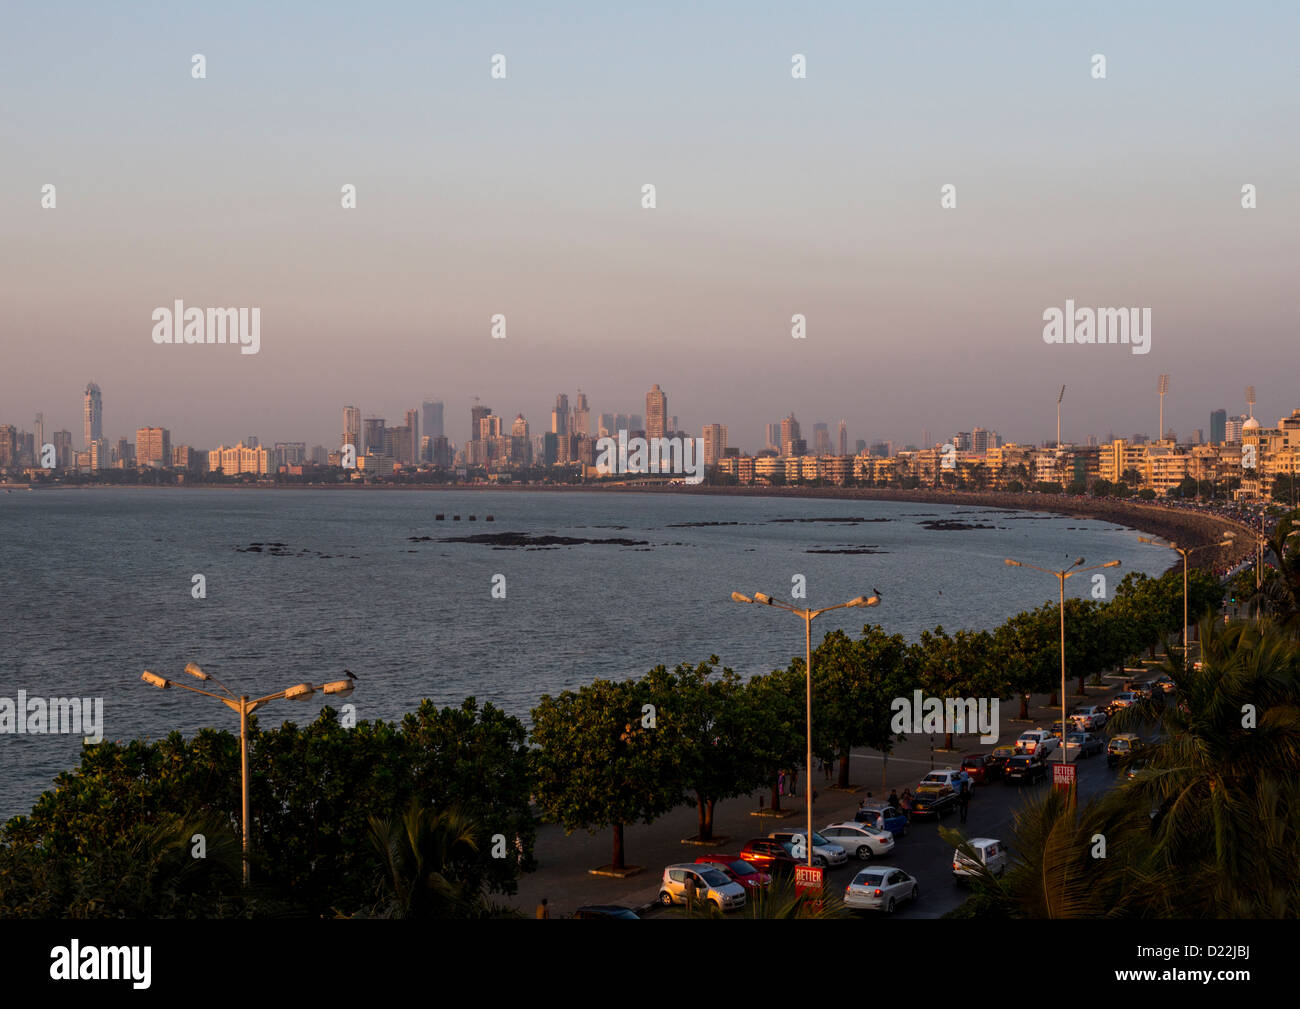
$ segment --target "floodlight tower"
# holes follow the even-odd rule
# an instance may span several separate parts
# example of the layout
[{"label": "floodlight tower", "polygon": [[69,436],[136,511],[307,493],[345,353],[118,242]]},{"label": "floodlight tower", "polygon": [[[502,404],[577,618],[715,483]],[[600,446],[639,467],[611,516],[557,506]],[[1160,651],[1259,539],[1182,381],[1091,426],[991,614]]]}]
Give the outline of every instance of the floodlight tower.
[{"label": "floodlight tower", "polygon": [[1057,414],[1056,448],[1059,450],[1061,443],[1060,421],[1061,419],[1061,404],[1066,386],[1064,384],[1058,397]]},{"label": "floodlight tower", "polygon": [[1157,442],[1164,440],[1165,431],[1163,423],[1163,405],[1164,397],[1168,390],[1169,386],[1169,374],[1160,374],[1158,384],[1158,390],[1160,406],[1160,425],[1158,431]]},{"label": "floodlight tower", "polygon": [[1256,402],[1255,386],[1248,385],[1245,391],[1249,417],[1253,419],[1253,408]]}]

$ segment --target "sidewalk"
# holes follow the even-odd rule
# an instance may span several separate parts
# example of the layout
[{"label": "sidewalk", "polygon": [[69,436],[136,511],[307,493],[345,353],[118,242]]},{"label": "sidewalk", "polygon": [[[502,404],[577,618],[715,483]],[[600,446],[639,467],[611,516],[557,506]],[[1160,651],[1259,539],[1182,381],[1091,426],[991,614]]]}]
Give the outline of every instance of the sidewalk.
[{"label": "sidewalk", "polygon": [[[679,807],[650,824],[629,824],[624,827],[624,853],[627,866],[644,866],[644,872],[622,879],[593,876],[588,870],[610,863],[614,835],[610,828],[591,834],[581,829],[566,837],[562,827],[548,824],[539,828],[535,852],[540,868],[522,877],[515,897],[492,896],[493,900],[511,905],[531,917],[541,899],[546,896],[552,917],[566,917],[584,904],[620,904],[636,909],[655,902],[664,867],[675,862],[693,862],[700,854],[737,852],[748,841],[783,826],[803,824],[805,813],[805,773],[801,767],[796,798],[783,797],[784,818],[750,815],[759,808],[759,793],[719,802],[715,805],[714,838],[731,838],[719,845],[681,844],[682,839],[696,835],[698,820],[695,805]],[[814,830],[834,821],[852,819],[861,798],[888,796],[890,788],[913,788],[931,768],[956,767],[964,753],[988,752],[996,745],[1012,745],[1021,732],[1034,727],[1048,728],[1060,715],[1060,707],[1047,708],[1048,694],[1030,697],[1029,721],[1018,721],[1019,700],[1000,703],[1000,737],[997,743],[985,744],[974,734],[954,736],[954,751],[941,751],[945,736],[937,734],[932,756],[929,735],[913,736],[896,744],[885,765],[878,750],[853,750],[849,779],[852,792],[834,790],[817,768],[812,777],[818,796],[813,808]],[[1083,704],[1104,702],[1118,689],[1113,681],[1104,686],[1089,686],[1086,699],[1069,693],[1066,710]],[[762,793],[764,806],[770,803],[770,788]]]}]

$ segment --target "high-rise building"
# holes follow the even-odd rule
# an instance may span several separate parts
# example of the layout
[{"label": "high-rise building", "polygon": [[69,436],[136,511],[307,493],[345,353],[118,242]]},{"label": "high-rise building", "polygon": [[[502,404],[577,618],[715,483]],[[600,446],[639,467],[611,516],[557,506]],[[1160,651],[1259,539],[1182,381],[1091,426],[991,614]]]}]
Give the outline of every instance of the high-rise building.
[{"label": "high-rise building", "polygon": [[668,418],[667,425],[667,433],[670,435],[674,434],[680,430],[678,415],[672,415]]},{"label": "high-rise building", "polygon": [[84,439],[86,448],[90,448],[91,444],[102,439],[103,435],[102,402],[101,390],[96,383],[90,382],[86,387],[84,395],[83,414]]},{"label": "high-rise building", "polygon": [[341,445],[352,445],[357,455],[363,454],[364,446],[361,439],[362,433],[362,427],[361,412],[359,408],[350,405],[343,408],[343,429]]},{"label": "high-rise building", "polygon": [[53,433],[52,443],[55,447],[57,459],[57,466],[64,469],[72,468],[74,461],[74,453],[72,432],[67,430],[60,430]]},{"label": "high-rise building", "polygon": [[934,444],[931,438],[931,430],[928,428],[923,428],[922,437],[922,445],[926,448],[931,448]]},{"label": "high-rise building", "polygon": [[840,419],[838,429],[838,456],[846,456],[849,454],[848,449],[848,443],[847,424],[846,419]]},{"label": "high-rise building", "polygon": [[778,423],[767,423],[765,433],[766,449],[780,451],[781,445],[781,425]]},{"label": "high-rise building", "polygon": [[971,435],[971,450],[977,453],[987,452],[992,447],[992,440],[990,431],[981,427],[975,427]]},{"label": "high-rise building", "polygon": [[788,417],[781,422],[781,455],[788,457],[794,454],[793,449],[794,442],[801,439],[800,426],[792,412]]},{"label": "high-rise building", "polygon": [[576,397],[576,402],[573,412],[573,423],[569,433],[585,437],[590,437],[590,412],[587,396],[579,390]]},{"label": "high-rise building", "polygon": [[37,464],[39,464],[44,445],[46,444],[46,438],[45,425],[42,413],[38,412],[35,416],[34,425],[34,453]]},{"label": "high-rise building", "polygon": [[1227,416],[1225,408],[1212,411],[1210,421],[1210,442],[1214,444],[1221,444],[1226,441],[1226,426]]},{"label": "high-rise building", "polygon": [[1226,418],[1224,430],[1224,443],[1240,444],[1242,440],[1243,425],[1246,419],[1242,414],[1237,416]]},{"label": "high-rise building", "polygon": [[708,466],[716,466],[724,454],[727,447],[727,426],[718,424],[708,424],[703,427],[703,465]]},{"label": "high-rise building", "polygon": [[864,439],[857,439],[855,442],[855,453],[862,456],[867,450],[867,441]]},{"label": "high-rise building", "polygon": [[172,448],[169,430],[161,427],[146,427],[137,429],[136,456],[137,466],[158,469],[168,468],[172,463]]},{"label": "high-rise building", "polygon": [[831,454],[831,444],[828,424],[824,422],[819,422],[814,424],[813,454],[820,456]]},{"label": "high-rise building", "polygon": [[432,438],[443,437],[445,433],[443,426],[443,410],[444,406],[442,400],[431,400],[422,402],[423,420],[423,434]]},{"label": "high-rise building", "polygon": [[970,451],[972,446],[972,434],[969,432],[958,432],[952,436],[952,444],[957,451]]},{"label": "high-rise building", "polygon": [[379,417],[371,417],[364,420],[364,450],[361,444],[357,446],[357,457],[367,453],[379,455],[385,454],[385,439],[386,419]]},{"label": "high-rise building", "polygon": [[404,416],[405,426],[410,429],[411,452],[409,460],[405,460],[410,464],[418,463],[418,451],[420,443],[420,411],[414,408],[406,410]]},{"label": "high-rise building", "polygon": [[135,463],[135,452],[125,436],[120,437],[112,454],[115,462],[119,464],[123,468],[130,468]]},{"label": "high-rise building", "polygon": [[598,437],[617,437],[618,428],[616,426],[616,418],[614,414],[606,413],[602,413],[598,415]]},{"label": "high-rise building", "polygon": [[260,439],[255,435],[250,434],[244,439],[243,444],[246,448],[257,449],[261,448],[260,443]]},{"label": "high-rise building", "polygon": [[561,437],[567,436],[570,416],[567,394],[562,393],[557,395],[552,413],[551,432]]},{"label": "high-rise building", "polygon": [[277,469],[281,466],[301,465],[307,461],[307,447],[305,442],[275,442],[273,449],[274,463]]},{"label": "high-rise building", "polygon": [[643,421],[642,416],[634,413],[629,416],[627,427],[628,431],[634,431],[645,432],[645,425]]},{"label": "high-rise building", "polygon": [[512,425],[511,432],[511,437],[527,439],[530,437],[528,423],[522,414],[517,414]]},{"label": "high-rise building", "polygon": [[667,396],[656,383],[646,395],[646,425],[645,429],[647,438],[661,438],[666,436],[668,423],[667,404]]},{"label": "high-rise building", "polygon": [[13,467],[17,466],[17,429],[12,425],[0,425],[0,468]]},{"label": "high-rise building", "polygon": [[492,411],[490,407],[480,405],[476,403],[471,410],[470,440],[478,440],[482,419],[490,415]]}]

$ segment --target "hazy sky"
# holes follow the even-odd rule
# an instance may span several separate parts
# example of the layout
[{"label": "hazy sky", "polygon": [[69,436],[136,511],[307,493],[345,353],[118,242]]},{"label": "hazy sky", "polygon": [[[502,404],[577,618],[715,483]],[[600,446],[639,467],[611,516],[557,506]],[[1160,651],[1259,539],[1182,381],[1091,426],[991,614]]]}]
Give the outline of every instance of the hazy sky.
[{"label": "hazy sky", "polygon": [[[1300,343],[1292,303],[1300,260],[1300,75],[1294,55],[1300,17],[1295,3],[882,4],[837,4],[552,4],[208,4],[192,7],[9,2],[0,45],[0,321],[0,421],[31,429],[36,410],[81,445],[81,391],[92,378],[104,389],[105,434],[112,440],[148,423],[171,428],[174,442],[210,447],[246,436],[336,445],[345,403],[400,424],[403,409],[441,397],[453,439],[466,438],[472,398],[544,431],[556,392],[587,392],[593,412],[644,412],[644,392],[657,381],[684,425],[727,423],[732,444],[761,449],[763,425],[794,411],[810,440],[813,422],[848,418],[849,437],[914,442],[984,425],[1020,442],[1053,437],[1056,394],[1065,383],[1064,438],[1156,431],[1158,374],[1172,374],[1165,419],[1181,435],[1208,426],[1211,408],[1244,413],[1243,386],[1253,382],[1267,423],[1299,405]],[[188,305],[260,307],[261,353],[224,346],[155,346],[150,313],[180,297]],[[1152,349],[1044,344],[1044,309],[1077,305],[1152,308]],[[490,339],[492,314],[507,316],[507,339]],[[956,185],[957,208],[940,209],[940,186]],[[641,209],[642,184],[657,186],[657,209]],[[792,314],[807,316],[807,339],[791,339]],[[57,209],[41,209],[41,186],[57,186]],[[792,54],[807,56],[807,79],[791,78]],[[344,183],[357,186],[357,209],[340,208]],[[1257,186],[1257,210],[1240,206],[1245,183]],[[191,77],[192,54],[205,55],[207,79]],[[490,77],[495,53],[506,56],[507,79]],[[1095,53],[1106,56],[1106,79],[1092,77]]]}]

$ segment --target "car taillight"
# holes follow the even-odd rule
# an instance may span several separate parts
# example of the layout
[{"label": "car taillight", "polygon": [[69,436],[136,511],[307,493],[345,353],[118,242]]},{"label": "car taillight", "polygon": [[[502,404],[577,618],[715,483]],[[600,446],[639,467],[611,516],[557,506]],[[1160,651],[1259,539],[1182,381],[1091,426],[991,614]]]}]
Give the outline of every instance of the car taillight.
[{"label": "car taillight", "polygon": [[874,896],[878,897],[882,895],[882,891],[879,889],[875,889],[874,892]]}]

